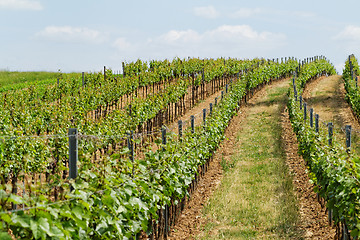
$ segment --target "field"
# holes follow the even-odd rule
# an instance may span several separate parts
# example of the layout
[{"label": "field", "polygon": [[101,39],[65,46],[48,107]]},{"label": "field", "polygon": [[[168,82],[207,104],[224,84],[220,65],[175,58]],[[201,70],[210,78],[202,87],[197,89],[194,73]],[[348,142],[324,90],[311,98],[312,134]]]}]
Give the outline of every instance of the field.
[{"label": "field", "polygon": [[[0,239],[24,238],[29,239],[231,239],[326,239],[359,236],[359,202],[358,148],[345,146],[345,125],[353,125],[352,145],[357,141],[359,98],[356,78],[359,67],[353,55],[347,61],[343,76],[335,76],[335,68],[324,56],[301,60],[291,57],[276,59],[200,59],[196,58],[124,63],[121,75],[104,68],[104,72],[80,74],[0,72],[2,80],[0,102],[2,106],[0,144],[1,183],[0,194]],[[310,117],[311,106],[320,117],[320,127],[315,129],[315,113]],[[328,134],[328,128],[321,124],[334,122],[333,134]]]},{"label": "field", "polygon": [[5,92],[11,90],[15,90],[24,88],[28,87],[33,84],[35,84],[39,86],[53,84],[57,83],[58,78],[62,79],[64,76],[69,77],[79,77],[82,73],[66,73],[56,72],[28,72],[0,71],[0,92]]}]

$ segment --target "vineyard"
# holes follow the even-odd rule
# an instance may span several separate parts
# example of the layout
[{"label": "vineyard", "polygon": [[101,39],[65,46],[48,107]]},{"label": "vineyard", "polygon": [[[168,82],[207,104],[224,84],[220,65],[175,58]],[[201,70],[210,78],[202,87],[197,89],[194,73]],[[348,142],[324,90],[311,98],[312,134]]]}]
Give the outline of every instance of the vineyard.
[{"label": "vineyard", "polygon": [[[122,72],[104,68],[103,72],[72,75],[58,77],[55,83],[45,81],[41,84],[3,91],[0,97],[1,112],[0,119],[0,169],[1,173],[0,202],[0,239],[167,239],[202,177],[207,171],[214,155],[225,138],[225,132],[233,117],[239,114],[239,109],[262,88],[282,79],[292,79],[287,95],[289,117],[298,141],[300,153],[305,161],[319,202],[327,209],[330,225],[336,226],[337,236],[346,239],[357,239],[360,234],[360,192],[359,153],[351,145],[351,126],[334,126],[331,122],[322,127],[321,118],[302,97],[303,91],[310,82],[323,76],[336,75],[334,67],[326,58],[318,56],[301,60],[289,57],[269,60],[261,59],[242,60],[229,58],[209,59],[192,58],[158,61],[122,63]],[[360,98],[357,81],[360,69],[356,59],[352,54],[346,62],[343,76],[346,92],[346,98],[358,119],[360,118]],[[212,103],[187,119],[183,119],[187,113],[210,98]],[[340,133],[333,132],[340,127]]]}]

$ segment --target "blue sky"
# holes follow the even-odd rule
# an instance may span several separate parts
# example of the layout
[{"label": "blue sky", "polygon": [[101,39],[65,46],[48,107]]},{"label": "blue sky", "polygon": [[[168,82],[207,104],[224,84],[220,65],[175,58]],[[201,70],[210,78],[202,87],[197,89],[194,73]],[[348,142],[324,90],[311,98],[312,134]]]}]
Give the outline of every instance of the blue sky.
[{"label": "blue sky", "polygon": [[248,58],[258,57],[273,58],[291,56],[301,58],[324,54],[340,70],[348,55],[353,53],[360,58],[360,2],[347,0],[342,1],[304,0],[300,1],[268,0],[241,1],[231,0],[184,0],[180,1],[160,0],[129,0],[125,1],[117,0],[71,0],[56,1],[52,0],[0,0],[0,69],[30,71],[35,70],[58,71],[68,72],[73,71],[99,71],[105,66],[120,71],[122,61],[133,61],[139,58],[143,60],[192,57],[210,58],[225,57]]}]

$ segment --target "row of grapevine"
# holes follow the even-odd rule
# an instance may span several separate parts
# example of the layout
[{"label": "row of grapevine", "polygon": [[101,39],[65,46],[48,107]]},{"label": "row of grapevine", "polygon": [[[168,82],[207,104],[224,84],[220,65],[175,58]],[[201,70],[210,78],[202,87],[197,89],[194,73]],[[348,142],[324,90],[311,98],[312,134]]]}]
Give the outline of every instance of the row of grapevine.
[{"label": "row of grapevine", "polygon": [[[87,83],[85,88],[81,88],[79,84],[82,80],[73,78],[68,81],[60,81],[59,85],[49,86],[46,90],[42,88],[38,89],[33,86],[21,92],[12,92],[1,95],[1,102],[3,106],[0,119],[1,136],[11,136],[2,146],[2,153],[1,167],[2,183],[9,181],[9,177],[16,178],[21,170],[25,174],[38,172],[42,170],[50,170],[53,175],[55,169],[49,169],[48,164],[57,165],[68,158],[66,148],[67,143],[66,136],[68,127],[77,127],[85,135],[109,135],[124,136],[128,130],[132,130],[165,111],[168,105],[184,98],[193,79],[186,76],[175,79],[168,83],[162,83],[161,90],[144,98],[132,98],[131,117],[126,109],[121,109],[112,112],[105,117],[99,118],[90,118],[88,113],[100,106],[105,105],[105,113],[111,103],[115,103],[125,94],[130,93],[134,84],[140,84],[131,77],[118,79],[111,76],[111,72],[107,72],[107,77],[97,74],[92,74],[86,79]],[[56,134],[63,138],[39,138],[29,143],[25,136],[40,135],[48,136]],[[257,62],[258,60],[252,61],[237,61],[236,71],[244,70],[237,67],[250,68],[252,62]],[[86,152],[93,152],[100,147],[87,144],[84,148]],[[215,67],[212,71],[222,75],[230,74],[227,69],[218,71]],[[111,138],[109,142],[105,142],[101,145],[106,146],[115,141]],[[227,62],[221,61],[221,69]],[[221,87],[226,81],[222,81],[217,87]],[[156,73],[153,78],[162,74]],[[158,125],[162,125],[163,121],[159,121]],[[199,60],[195,62],[204,62]]]},{"label": "row of grapevine", "polygon": [[355,56],[351,54],[345,63],[345,66],[343,72],[343,76],[346,93],[346,100],[347,100],[356,116],[359,118],[360,114],[360,96],[358,88],[358,77],[357,77],[360,73],[358,62]]},{"label": "row of grapevine", "polygon": [[[67,128],[72,127],[78,128],[82,135],[91,136],[100,136],[101,140],[97,141],[84,141],[80,147],[81,153],[94,157],[96,162],[100,152],[107,152],[110,147],[113,151],[126,145],[123,138],[129,130],[134,130],[151,132],[156,130],[164,124],[169,123],[168,110],[173,105],[178,106],[177,110],[185,111],[185,97],[192,95],[190,107],[200,99],[194,97],[194,91],[188,91],[195,78],[187,79],[183,76],[163,85],[161,90],[145,98],[141,97],[131,99],[131,108],[124,110],[115,110],[100,119],[88,118],[86,113],[92,109],[84,106],[84,100],[82,93],[95,99],[101,98],[106,94],[110,95],[112,89],[122,88],[117,83],[106,78],[112,79],[111,72],[106,71],[108,77],[102,78],[98,73],[96,80],[76,95],[75,87],[79,81],[72,80],[60,86],[62,94],[58,101],[50,104],[36,93],[35,89],[29,89],[29,95],[25,94],[23,98],[15,94],[11,96],[11,104],[4,103],[1,134],[7,138],[2,144],[2,168],[0,169],[2,177],[1,182],[5,184],[11,181],[13,194],[17,192],[16,184],[20,181],[24,181],[25,176],[37,173],[45,173],[43,177],[47,183],[51,182],[50,188],[56,187],[52,190],[56,199],[59,191],[57,187],[59,182],[66,179],[67,172]],[[202,85],[213,85],[212,90],[214,91],[225,84],[230,79],[219,76],[240,70],[244,71],[259,60],[236,61],[229,59],[230,65],[224,60],[214,60],[213,69],[206,69],[206,72],[215,72],[214,79]],[[27,136],[42,134],[46,134],[30,142]],[[267,66],[274,66],[277,64],[265,62]],[[4,99],[9,100],[10,95],[4,95]],[[228,65],[232,66],[236,69],[223,67]],[[196,60],[196,64],[205,62]],[[101,136],[112,136],[105,138]],[[97,96],[97,92],[102,93]],[[101,79],[105,79],[102,83]]]},{"label": "row of grapevine", "polygon": [[[288,106],[290,119],[299,143],[299,149],[308,166],[310,179],[314,184],[318,196],[325,200],[329,215],[329,221],[334,223],[337,227],[337,234],[345,239],[349,238],[349,231],[356,240],[360,234],[359,230],[360,202],[360,189],[359,156],[356,156],[353,152],[346,149],[340,140],[330,137],[328,130],[310,124],[309,114],[301,101],[301,94],[307,82],[315,78],[325,74],[330,75],[336,74],[334,67],[328,62],[324,60],[312,62],[301,70],[300,75],[296,80],[296,86],[289,89],[289,97]],[[300,93],[298,97],[297,92]]]},{"label": "row of grapevine", "polygon": [[[62,174],[52,174],[51,177],[58,178],[53,181],[61,186],[62,195],[59,201],[52,201],[42,189],[37,189],[35,184],[31,189],[34,194],[21,196],[17,194],[8,192],[9,184],[3,184],[4,188],[0,189],[0,200],[2,224],[0,230],[3,237],[10,228],[13,235],[25,238],[48,238],[71,239],[104,238],[115,238],[122,239],[131,238],[145,232],[156,237],[162,234],[162,209],[176,213],[180,202],[186,197],[198,174],[199,167],[205,164],[211,157],[223,137],[224,131],[231,117],[235,114],[240,102],[246,94],[254,88],[270,79],[284,77],[294,71],[297,66],[297,60],[290,60],[283,63],[269,62],[258,67],[264,71],[259,71],[248,81],[257,81],[257,84],[250,84],[246,81],[238,81],[233,83],[228,93],[214,109],[212,115],[207,118],[205,127],[198,127],[195,132],[185,131],[181,140],[176,136],[169,135],[166,146],[160,145],[157,151],[145,151],[142,157],[137,158],[133,161],[118,161],[122,152],[116,152],[103,157],[101,164],[92,162],[91,153],[95,147],[92,139],[78,137],[85,143],[79,147],[79,174],[77,180],[61,181]],[[11,147],[14,142],[18,148],[23,144],[32,145],[35,141],[19,137],[12,137],[3,142]],[[36,138],[36,142],[46,141],[63,146],[68,139],[61,136],[54,138]],[[10,203],[20,205],[23,209],[17,209],[8,214],[8,209]],[[85,131],[87,122],[77,125],[83,135]],[[87,137],[98,136],[96,140],[101,143],[104,139],[99,139],[100,134],[86,134]],[[32,161],[24,161],[34,167],[34,172],[38,166]],[[99,125],[93,126],[94,131],[98,131],[104,126]],[[7,157],[11,155],[9,146],[4,146],[4,150],[9,152]],[[64,191],[72,185],[73,192]],[[23,154],[25,160],[29,160],[27,154]],[[107,132],[99,132],[103,135],[108,136]],[[127,153],[129,149],[125,148],[123,153]],[[66,171],[66,164],[61,170]],[[121,125],[121,120],[117,123]]]}]

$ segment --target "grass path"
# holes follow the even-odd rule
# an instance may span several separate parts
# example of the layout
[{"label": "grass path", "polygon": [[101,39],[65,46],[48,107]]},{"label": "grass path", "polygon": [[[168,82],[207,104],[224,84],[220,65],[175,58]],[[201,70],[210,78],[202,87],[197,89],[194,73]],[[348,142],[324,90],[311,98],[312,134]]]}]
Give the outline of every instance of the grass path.
[{"label": "grass path", "polygon": [[251,100],[247,109],[247,115],[236,134],[236,150],[225,160],[221,162],[225,172],[220,185],[205,208],[204,213],[207,219],[203,233],[197,238],[208,239],[282,239],[297,238],[300,233],[297,227],[299,219],[296,198],[293,191],[292,179],[289,175],[286,163],[286,155],[283,149],[281,137],[282,132],[281,115],[286,103],[286,95],[289,85],[289,81],[282,81],[273,84],[259,95]]}]

